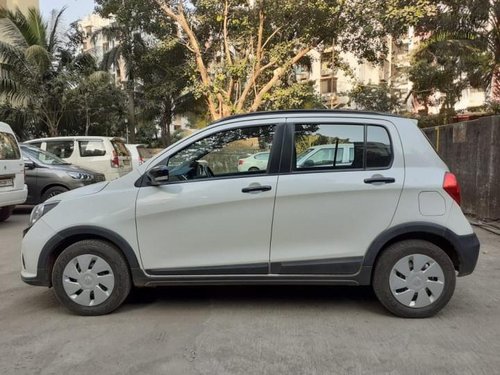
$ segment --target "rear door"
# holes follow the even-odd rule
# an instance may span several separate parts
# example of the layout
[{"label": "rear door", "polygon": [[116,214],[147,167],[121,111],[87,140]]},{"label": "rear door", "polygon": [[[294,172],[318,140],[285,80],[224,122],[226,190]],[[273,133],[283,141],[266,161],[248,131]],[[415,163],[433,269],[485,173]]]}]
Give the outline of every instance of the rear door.
[{"label": "rear door", "polygon": [[[285,274],[353,274],[359,270],[365,252],[376,236],[389,226],[395,211],[404,181],[404,166],[400,140],[396,129],[392,123],[379,120],[344,119],[340,122],[326,118],[313,121],[297,120],[288,125],[288,150],[284,150],[282,172],[279,178],[273,225],[271,252],[271,272]],[[334,158],[335,152],[330,153],[331,160],[320,159],[317,165],[313,163],[297,164],[296,155],[312,147],[322,145],[335,149],[353,149],[352,160]]]}]

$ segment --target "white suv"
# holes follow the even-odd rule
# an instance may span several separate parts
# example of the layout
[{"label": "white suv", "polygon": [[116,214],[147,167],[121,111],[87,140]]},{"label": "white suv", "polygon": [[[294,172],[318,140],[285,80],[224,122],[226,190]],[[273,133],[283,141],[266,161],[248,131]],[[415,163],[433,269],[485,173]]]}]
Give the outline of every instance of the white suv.
[{"label": "white suv", "polygon": [[26,200],[28,191],[24,179],[24,163],[20,149],[15,136],[10,126],[0,121],[0,222],[7,220],[10,216],[16,204],[23,204]]},{"label": "white suv", "polygon": [[105,175],[106,180],[112,180],[120,177],[128,173],[132,170],[132,162],[130,153],[126,147],[123,139],[116,137],[86,136],[67,136],[63,137],[56,137],[36,139],[26,141],[25,143],[49,152],[72,164],[101,173]]},{"label": "white suv", "polygon": [[[115,181],[95,184],[56,196],[34,209],[22,245],[22,279],[29,284],[53,287],[59,300],[72,311],[84,315],[97,315],[112,312],[125,300],[132,286],[212,284],[293,284],[372,285],[379,299],[388,310],[402,317],[426,317],[435,314],[451,299],[455,286],[455,277],[472,273],[478,257],[480,243],[459,207],[460,193],[457,182],[413,120],[389,115],[344,111],[282,111],[235,116],[220,121],[173,145],[129,174]],[[352,161],[340,162],[330,153],[332,160],[319,166],[299,165],[296,155],[321,144],[353,147]],[[246,155],[270,150],[267,168],[257,171],[238,171],[238,160]]]}]

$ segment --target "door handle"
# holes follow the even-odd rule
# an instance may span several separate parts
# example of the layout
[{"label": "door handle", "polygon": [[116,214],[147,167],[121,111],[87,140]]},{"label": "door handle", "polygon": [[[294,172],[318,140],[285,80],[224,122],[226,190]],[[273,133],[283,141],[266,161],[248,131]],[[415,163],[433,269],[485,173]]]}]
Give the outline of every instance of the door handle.
[{"label": "door handle", "polygon": [[248,193],[262,191],[269,191],[273,188],[271,186],[267,185],[253,185],[255,186],[250,186],[243,188],[242,189],[242,193]]},{"label": "door handle", "polygon": [[364,183],[370,184],[374,184],[378,183],[382,184],[389,183],[395,183],[395,178],[390,177],[378,176],[372,176],[374,177],[364,179]]}]

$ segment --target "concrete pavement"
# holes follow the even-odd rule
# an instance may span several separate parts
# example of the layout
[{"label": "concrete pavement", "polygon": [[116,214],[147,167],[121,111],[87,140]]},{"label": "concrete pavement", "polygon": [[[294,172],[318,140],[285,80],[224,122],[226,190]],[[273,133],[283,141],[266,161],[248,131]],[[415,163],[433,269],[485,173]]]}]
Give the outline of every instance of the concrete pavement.
[{"label": "concrete pavement", "polygon": [[448,306],[436,317],[423,320],[407,320],[394,317],[385,311],[377,301],[370,288],[310,287],[180,287],[149,289],[134,292],[124,306],[111,315],[99,317],[81,317],[70,314],[56,301],[51,289],[26,286],[19,278],[19,249],[22,229],[27,225],[28,215],[24,210],[0,225],[0,374],[219,374],[494,374],[500,371],[500,237],[479,229],[482,251],[475,274],[458,280],[455,294]]}]

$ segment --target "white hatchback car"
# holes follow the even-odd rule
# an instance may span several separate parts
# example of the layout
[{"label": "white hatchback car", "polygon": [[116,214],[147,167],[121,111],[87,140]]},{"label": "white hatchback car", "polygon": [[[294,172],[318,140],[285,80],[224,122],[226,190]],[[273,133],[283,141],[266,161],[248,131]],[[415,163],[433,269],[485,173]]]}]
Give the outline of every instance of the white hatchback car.
[{"label": "white hatchback car", "polygon": [[265,170],[267,169],[268,161],[270,154],[269,150],[264,152],[260,152],[238,160],[238,172],[254,171]]},{"label": "white hatchback car", "polygon": [[[446,305],[454,292],[456,276],[469,275],[475,267],[479,252],[479,241],[460,209],[460,191],[455,177],[444,164],[413,120],[390,115],[344,111],[279,111],[235,116],[220,121],[173,145],[129,174],[117,180],[95,184],[59,195],[34,208],[22,244],[22,279],[29,284],[53,287],[57,298],[72,311],[84,315],[97,315],[112,312],[125,300],[132,286],[212,284],[293,284],[372,285],[382,304],[394,314],[405,317],[425,317],[433,315]],[[321,144],[353,144],[353,159],[348,163],[337,163],[331,152],[331,161],[320,166],[299,165],[296,155]],[[238,171],[236,160],[250,151],[254,153],[270,150],[267,167],[259,171]]]},{"label": "white hatchback car", "polygon": [[7,220],[10,216],[16,204],[23,204],[26,200],[28,191],[24,178],[24,163],[20,149],[15,136],[10,126],[0,121],[0,222]]},{"label": "white hatchback car", "polygon": [[67,136],[63,137],[56,137],[36,139],[26,141],[25,143],[49,152],[72,164],[101,173],[105,175],[106,180],[112,180],[120,177],[128,173],[132,170],[132,163],[130,153],[126,147],[122,138],[114,137],[88,136]]}]

